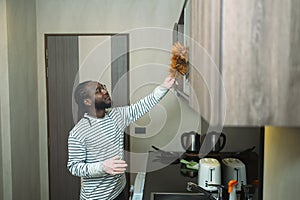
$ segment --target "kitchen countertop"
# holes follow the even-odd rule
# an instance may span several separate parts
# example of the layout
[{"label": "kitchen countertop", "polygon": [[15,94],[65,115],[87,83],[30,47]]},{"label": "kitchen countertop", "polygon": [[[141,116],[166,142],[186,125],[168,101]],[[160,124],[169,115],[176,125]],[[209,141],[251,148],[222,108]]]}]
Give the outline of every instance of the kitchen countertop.
[{"label": "kitchen countertop", "polygon": [[[158,151],[149,152],[145,182],[143,196],[143,200],[150,200],[151,194],[153,192],[163,192],[172,193],[189,192],[186,190],[187,182],[191,182],[198,183],[198,172],[192,170],[186,169],[184,165],[178,162],[178,160],[168,157],[163,157],[162,153]],[[217,154],[209,154],[205,157],[212,157],[220,160],[226,157],[235,157],[241,159],[245,163],[247,170],[247,180],[252,180],[258,177],[258,162],[257,154],[253,152],[247,152],[247,154],[239,155],[235,153],[227,152],[222,152]],[[192,160],[197,161],[199,160],[198,156],[194,157],[186,156],[186,154],[180,153],[176,153],[182,158],[188,160]],[[188,174],[184,172],[190,173]]]},{"label": "kitchen countertop", "polygon": [[[154,171],[148,172],[148,170],[152,170],[156,168],[162,167],[159,162],[160,162],[159,159],[161,154],[158,152],[150,152],[148,160],[146,177],[145,180],[143,200],[150,200],[151,192],[187,192],[186,188],[187,184],[187,182],[193,182],[197,183],[197,176],[193,178],[187,177],[181,174],[180,170],[181,164],[182,163],[173,163],[165,164],[166,166],[160,169],[155,169]],[[163,166],[165,161],[162,157],[162,164]],[[154,160],[157,159],[157,161]]]}]

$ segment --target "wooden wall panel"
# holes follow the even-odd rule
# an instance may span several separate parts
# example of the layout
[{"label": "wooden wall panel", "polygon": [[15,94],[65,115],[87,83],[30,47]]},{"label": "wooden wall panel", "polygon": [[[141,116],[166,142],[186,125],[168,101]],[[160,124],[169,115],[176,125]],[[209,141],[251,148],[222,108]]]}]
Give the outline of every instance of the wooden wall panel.
[{"label": "wooden wall panel", "polygon": [[[222,101],[226,102],[225,125],[242,126],[261,126],[265,125],[288,126],[300,126],[300,106],[298,102],[300,97],[300,59],[298,55],[300,50],[300,2],[296,0],[281,1],[277,0],[253,0],[249,1],[231,0],[191,0],[191,36],[194,41],[190,46],[190,61],[192,65],[190,79],[195,93],[190,94],[190,104],[212,125],[211,121],[219,123],[222,118]],[[204,52],[205,50],[219,69],[223,79],[219,81],[211,61]],[[212,101],[212,97],[220,99],[217,109],[212,111],[212,105],[217,101]],[[217,120],[212,114],[219,110]],[[196,41],[204,49],[198,50]],[[226,91],[221,90],[222,82]]]},{"label": "wooden wall panel", "polygon": [[300,7],[299,1],[295,0],[283,1],[278,0],[274,1],[269,0],[265,1],[261,0],[251,1],[228,0],[224,2],[224,13],[223,20],[224,24],[223,37],[223,75],[227,98],[226,124],[233,125],[265,125],[288,126],[300,126],[300,106],[297,102],[300,96],[299,88],[300,84],[299,79],[299,56],[295,55],[300,51],[299,38],[299,11]]}]

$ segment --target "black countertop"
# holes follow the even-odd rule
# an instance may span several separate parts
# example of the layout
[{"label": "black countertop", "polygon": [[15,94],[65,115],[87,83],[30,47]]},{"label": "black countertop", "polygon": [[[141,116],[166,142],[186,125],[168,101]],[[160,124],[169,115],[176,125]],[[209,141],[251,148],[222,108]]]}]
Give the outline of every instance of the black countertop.
[{"label": "black countertop", "polygon": [[[150,200],[151,192],[187,192],[186,188],[187,182],[191,181],[197,183],[197,175],[193,178],[188,177],[181,174],[181,163],[178,163],[178,160],[167,158],[163,158],[159,152],[150,152],[147,165],[147,171],[145,180],[143,200]],[[176,161],[173,164],[172,161]],[[197,171],[194,172],[197,173]],[[194,170],[189,170],[192,171]]]},{"label": "black countertop", "polygon": [[[166,157],[162,156],[161,152],[154,151],[156,152],[149,152],[145,182],[143,196],[143,200],[150,200],[151,194],[153,192],[166,192],[168,193],[187,192],[186,187],[188,182],[198,183],[198,172],[195,170],[186,169],[184,164],[179,163],[179,159],[176,160],[175,157]],[[233,157],[238,158],[245,163],[246,166],[247,180],[252,180],[257,179],[258,175],[258,157],[256,153],[252,152],[247,152],[247,154],[237,155],[239,154],[228,152],[215,154],[209,154],[205,157],[215,158],[221,161],[221,159],[228,157]],[[199,156],[191,156],[181,153],[177,153],[180,157],[184,159],[189,160],[199,161]]]}]

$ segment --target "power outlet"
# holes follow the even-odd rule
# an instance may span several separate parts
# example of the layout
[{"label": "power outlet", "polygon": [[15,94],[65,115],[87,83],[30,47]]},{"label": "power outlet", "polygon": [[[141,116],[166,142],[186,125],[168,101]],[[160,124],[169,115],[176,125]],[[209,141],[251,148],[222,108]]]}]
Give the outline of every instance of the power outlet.
[{"label": "power outlet", "polygon": [[135,127],[135,134],[146,134],[146,128],[144,127]]}]

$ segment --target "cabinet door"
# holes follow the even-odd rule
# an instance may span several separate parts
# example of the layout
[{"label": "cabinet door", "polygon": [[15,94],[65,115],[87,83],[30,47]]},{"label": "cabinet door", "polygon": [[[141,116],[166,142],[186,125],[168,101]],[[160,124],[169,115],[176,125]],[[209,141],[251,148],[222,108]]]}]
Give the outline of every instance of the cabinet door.
[{"label": "cabinet door", "polygon": [[220,91],[220,73],[219,69],[220,43],[220,1],[216,0],[191,0],[190,34],[192,39],[190,42],[190,80],[191,84],[190,97],[190,104],[194,109],[198,111],[205,120],[212,125],[220,124],[222,120],[221,103],[220,103],[222,99]]},{"label": "cabinet door", "polygon": [[223,78],[226,95],[226,118],[225,123],[231,125],[262,125],[263,123],[266,109],[265,105],[268,99],[265,93],[267,84],[268,75],[266,74],[267,69],[263,62],[265,60],[263,55],[266,44],[262,44],[262,40],[265,39],[265,29],[263,5],[259,6],[260,1],[243,1],[229,0],[223,2],[223,26],[222,35],[223,55],[222,59],[223,67]]},{"label": "cabinet door", "polygon": [[[299,54],[300,48],[300,1],[296,0],[279,1],[264,0],[247,1],[233,0],[191,0],[191,37],[204,48],[218,67],[222,78],[220,82],[211,63],[202,52],[195,50],[195,43],[191,45],[190,60],[202,73],[198,73],[196,67],[192,67],[190,77],[192,88],[195,92],[190,94],[190,103],[208,122],[215,121],[219,122],[223,119],[222,110],[225,109],[225,125],[252,126],[274,125],[279,126],[300,126],[300,106],[298,102],[300,97],[300,58]],[[219,98],[219,102],[215,110],[210,109],[218,102],[213,100],[212,96]],[[218,111],[217,119],[211,115]],[[222,102],[226,103],[223,108]],[[221,89],[224,84],[224,90]]]},{"label": "cabinet door", "polygon": [[226,94],[226,124],[231,125],[265,125],[288,126],[299,126],[300,122],[300,104],[298,103],[300,95],[300,61],[299,56],[296,55],[300,48],[299,32],[300,26],[299,16],[300,2],[297,0],[279,1],[263,0],[249,1],[229,0],[223,2],[223,14],[222,47],[223,78]]}]

